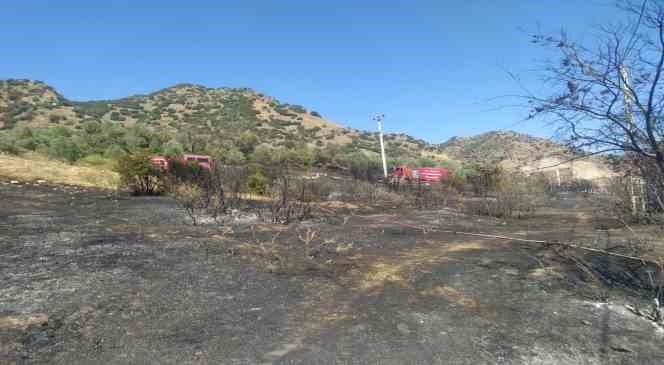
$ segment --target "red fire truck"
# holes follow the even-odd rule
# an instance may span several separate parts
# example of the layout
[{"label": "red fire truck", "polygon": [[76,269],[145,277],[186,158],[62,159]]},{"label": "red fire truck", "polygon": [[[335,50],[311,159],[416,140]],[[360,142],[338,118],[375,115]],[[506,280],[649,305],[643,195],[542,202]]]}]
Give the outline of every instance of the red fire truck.
[{"label": "red fire truck", "polygon": [[162,156],[153,156],[149,158],[155,168],[161,169],[169,172],[173,161],[178,161],[184,163],[191,163],[196,162],[201,168],[206,170],[210,169],[214,165],[214,161],[211,157],[207,155],[187,154],[183,154],[182,156],[170,159],[166,157]]},{"label": "red fire truck", "polygon": [[430,183],[439,183],[449,178],[449,170],[445,168],[429,167],[420,167],[400,166],[396,166],[393,170],[393,179],[394,179],[400,182],[407,183],[420,182],[429,184]]},{"label": "red fire truck", "polygon": [[180,157],[180,161],[187,163],[197,162],[199,166],[203,169],[210,169],[214,163],[212,158],[211,157],[207,155],[187,154],[183,154],[181,158]]}]

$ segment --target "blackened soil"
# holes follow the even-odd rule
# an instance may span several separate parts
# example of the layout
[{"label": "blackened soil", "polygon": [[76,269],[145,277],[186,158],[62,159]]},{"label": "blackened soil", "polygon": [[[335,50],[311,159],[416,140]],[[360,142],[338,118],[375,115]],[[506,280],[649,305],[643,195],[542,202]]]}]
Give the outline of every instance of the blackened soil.
[{"label": "blackened soil", "polygon": [[[284,227],[267,225],[224,227],[211,225],[195,227],[187,224],[183,215],[167,197],[137,198],[120,194],[50,186],[0,185],[0,363],[37,364],[440,364],[664,364],[664,332],[649,321],[624,309],[627,302],[645,307],[650,289],[639,286],[639,267],[628,267],[634,274],[594,278],[565,254],[552,249],[438,232],[434,229],[457,227],[505,233],[510,229],[498,222],[452,215],[448,212],[417,213],[406,211],[342,213]],[[599,258],[578,256],[590,266],[604,262]],[[611,262],[605,273],[625,268],[625,263]],[[307,234],[314,238],[305,245]]]}]

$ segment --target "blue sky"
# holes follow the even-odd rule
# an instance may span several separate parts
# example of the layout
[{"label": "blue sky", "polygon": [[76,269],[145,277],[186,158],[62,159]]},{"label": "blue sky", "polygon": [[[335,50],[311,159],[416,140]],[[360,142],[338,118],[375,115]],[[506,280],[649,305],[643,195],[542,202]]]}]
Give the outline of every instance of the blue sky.
[{"label": "blue sky", "polygon": [[543,136],[551,135],[551,131],[538,122],[520,122],[526,114],[525,110],[501,107],[512,103],[507,100],[487,102],[494,97],[518,92],[517,86],[507,75],[506,69],[519,74],[527,86],[535,91],[544,91],[534,70],[539,61],[549,56],[536,46],[530,45],[527,33],[538,29],[557,33],[563,26],[574,38],[591,40],[597,25],[620,15],[609,0],[513,1],[504,0],[428,1],[353,0],[279,1],[237,0],[138,1],[120,0],[90,1],[3,0],[0,5],[3,20],[0,24],[0,78],[27,78],[45,81],[73,100],[108,99],[149,92],[181,82],[197,83],[212,87],[250,87],[286,102],[301,104],[345,125],[363,129],[375,129],[371,116],[375,112],[385,113],[387,132],[404,132],[431,142],[441,142],[452,136],[465,136],[495,129],[513,129]]}]

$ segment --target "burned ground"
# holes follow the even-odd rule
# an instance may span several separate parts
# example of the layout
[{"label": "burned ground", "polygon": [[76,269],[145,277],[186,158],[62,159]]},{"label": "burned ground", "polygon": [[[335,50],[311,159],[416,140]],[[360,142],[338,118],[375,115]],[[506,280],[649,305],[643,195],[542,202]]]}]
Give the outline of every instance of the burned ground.
[{"label": "burned ground", "polygon": [[[487,218],[468,217],[448,210],[432,211],[325,208],[313,220],[289,225],[190,226],[168,197],[133,198],[122,194],[62,187],[0,184],[0,363],[73,364],[83,363],[240,364],[269,363],[298,364],[497,364],[659,364],[664,362],[664,330],[627,310],[625,303],[645,308],[652,296],[642,279],[643,264],[537,245],[459,235],[449,231],[480,231],[531,238],[598,241],[594,222],[574,209],[579,202],[567,199],[535,219],[505,222]],[[571,258],[585,262],[590,273]]]}]

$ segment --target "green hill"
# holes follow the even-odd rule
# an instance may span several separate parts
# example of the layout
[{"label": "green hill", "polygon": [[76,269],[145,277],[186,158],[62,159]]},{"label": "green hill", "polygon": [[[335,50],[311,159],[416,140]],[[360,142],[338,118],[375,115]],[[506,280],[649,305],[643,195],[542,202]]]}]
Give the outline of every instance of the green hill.
[{"label": "green hill", "polygon": [[[246,88],[212,88],[191,84],[179,84],[145,95],[137,95],[115,100],[71,101],[43,82],[28,80],[0,80],[0,152],[18,153],[32,151],[70,162],[85,159],[92,163],[108,160],[135,149],[149,149],[157,153],[176,154],[184,151],[210,154],[228,163],[240,163],[252,159],[265,159],[275,155],[291,154],[306,164],[327,167],[351,168],[353,164],[370,165],[379,169],[379,146],[377,133],[348,128],[327,119],[317,112],[302,106],[283,103],[277,99]],[[509,131],[494,131],[471,137],[453,138],[439,145],[431,144],[404,134],[387,134],[385,138],[388,157],[391,163],[409,163],[419,165],[450,165],[454,167],[498,163],[511,167],[541,165],[546,158],[565,159],[573,155],[568,149],[549,140]]]},{"label": "green hill", "polygon": [[[62,127],[72,131],[83,130],[86,124],[95,123],[123,128],[143,128],[160,134],[167,143],[180,135],[180,139],[206,140],[219,139],[236,144],[244,132],[250,131],[256,136],[258,143],[276,147],[294,148],[300,144],[319,149],[331,146],[343,147],[348,151],[360,151],[370,155],[379,152],[377,134],[344,127],[323,117],[317,112],[298,105],[286,104],[248,88],[212,88],[191,84],[180,84],[146,95],[137,95],[115,100],[103,100],[79,102],[68,100],[51,87],[39,81],[27,80],[0,80],[0,129],[6,130],[23,127],[41,128]],[[414,158],[424,155],[442,157],[435,146],[403,134],[386,135],[392,156]],[[191,145],[182,148],[192,149]]]},{"label": "green hill", "polygon": [[573,156],[570,150],[565,147],[550,140],[512,131],[492,131],[469,137],[454,137],[439,145],[440,150],[453,159],[480,164],[495,163],[507,161],[515,165],[527,164],[540,159],[553,157],[568,158]]}]

